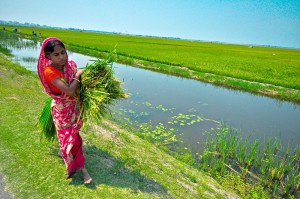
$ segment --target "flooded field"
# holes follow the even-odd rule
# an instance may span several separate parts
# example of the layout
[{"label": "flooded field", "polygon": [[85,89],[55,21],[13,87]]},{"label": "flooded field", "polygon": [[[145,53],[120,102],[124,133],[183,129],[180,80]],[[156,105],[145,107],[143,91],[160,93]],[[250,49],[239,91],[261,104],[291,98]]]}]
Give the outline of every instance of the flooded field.
[{"label": "flooded field", "polygon": [[[300,141],[300,107],[294,104],[244,92],[237,91],[215,86],[197,81],[163,74],[121,64],[114,63],[115,74],[123,83],[123,87],[130,96],[129,99],[117,101],[112,108],[114,116],[121,118],[129,118],[127,121],[129,125],[139,125],[143,123],[151,124],[153,126],[163,126],[168,129],[172,129],[179,139],[183,140],[185,144],[190,146],[195,151],[197,151],[199,144],[205,142],[205,135],[213,128],[217,128],[223,121],[228,127],[237,129],[239,133],[245,136],[249,136],[254,139],[264,140],[276,137],[284,144],[297,145]],[[20,39],[16,42],[8,42],[8,39],[1,38],[1,44],[7,43],[7,48],[10,49],[13,56],[12,60],[29,69],[35,72],[40,48],[40,42]],[[88,61],[95,58],[69,51],[69,58],[75,61],[79,67],[84,67]]]}]

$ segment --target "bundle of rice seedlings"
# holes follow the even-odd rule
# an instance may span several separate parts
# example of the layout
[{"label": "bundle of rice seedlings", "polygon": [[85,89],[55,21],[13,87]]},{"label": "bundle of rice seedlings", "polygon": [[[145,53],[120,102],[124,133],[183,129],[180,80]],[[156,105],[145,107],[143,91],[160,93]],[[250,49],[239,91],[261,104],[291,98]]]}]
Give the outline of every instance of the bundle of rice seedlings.
[{"label": "bundle of rice seedlings", "polygon": [[114,71],[112,67],[113,59],[115,52],[113,51],[108,55],[106,59],[100,60],[92,60],[92,63],[87,65],[84,70],[83,74],[81,76],[81,84],[79,94],[79,96],[82,102],[82,111],[84,120],[91,120],[96,122],[100,122],[103,117],[109,112],[109,105],[113,104],[114,100],[122,98],[127,98],[126,94],[121,87],[121,83],[118,79],[114,77]]},{"label": "bundle of rice seedlings", "polygon": [[46,99],[44,107],[41,113],[38,121],[42,129],[41,136],[41,140],[44,136],[49,142],[55,141],[54,140],[56,136],[56,131],[55,127],[51,113],[51,108],[52,98],[50,97]]}]

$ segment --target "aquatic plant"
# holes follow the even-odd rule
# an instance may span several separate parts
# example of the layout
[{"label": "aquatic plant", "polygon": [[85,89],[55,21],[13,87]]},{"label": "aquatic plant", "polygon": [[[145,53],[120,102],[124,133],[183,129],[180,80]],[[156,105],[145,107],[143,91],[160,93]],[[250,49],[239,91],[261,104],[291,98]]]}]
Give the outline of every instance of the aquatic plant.
[{"label": "aquatic plant", "polygon": [[141,137],[145,138],[148,140],[149,140],[155,144],[160,145],[164,145],[171,144],[175,143],[179,141],[174,133],[174,128],[167,128],[161,123],[153,127],[147,123],[144,123],[139,126],[139,131],[137,134]]},{"label": "aquatic plant", "polygon": [[254,186],[264,186],[265,191],[270,193],[272,197],[295,197],[300,190],[300,169],[299,154],[300,148],[298,145],[293,151],[289,146],[285,148],[281,145],[278,139],[269,139],[263,143],[262,147],[258,140],[251,141],[249,137],[245,138],[237,137],[236,131],[231,131],[226,126],[222,126],[211,132],[211,135],[207,137],[205,149],[202,154],[199,154],[200,160],[199,165],[199,169],[203,170],[210,173],[214,176],[226,176],[230,173],[241,177],[245,183],[250,183]]}]

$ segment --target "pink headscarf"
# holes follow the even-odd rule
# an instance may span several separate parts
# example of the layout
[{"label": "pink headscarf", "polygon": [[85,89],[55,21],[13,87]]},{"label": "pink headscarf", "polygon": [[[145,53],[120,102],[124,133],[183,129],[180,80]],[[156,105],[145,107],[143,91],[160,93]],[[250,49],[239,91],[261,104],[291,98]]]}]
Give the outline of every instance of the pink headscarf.
[{"label": "pink headscarf", "polygon": [[[45,39],[42,44],[39,58],[37,68],[38,74],[42,84],[46,93],[53,98],[64,98],[66,97],[65,94],[58,95],[53,93],[50,89],[49,86],[45,80],[44,73],[44,71],[45,67],[51,64],[51,60],[47,59],[44,53],[44,49],[47,43],[52,40],[56,40],[61,41],[57,38],[53,37],[48,37],[50,38]],[[72,80],[73,77],[75,76],[76,70],[77,67],[75,62],[71,60],[69,62],[68,57],[68,53],[66,63],[64,69],[64,77],[67,83],[70,84]]]}]

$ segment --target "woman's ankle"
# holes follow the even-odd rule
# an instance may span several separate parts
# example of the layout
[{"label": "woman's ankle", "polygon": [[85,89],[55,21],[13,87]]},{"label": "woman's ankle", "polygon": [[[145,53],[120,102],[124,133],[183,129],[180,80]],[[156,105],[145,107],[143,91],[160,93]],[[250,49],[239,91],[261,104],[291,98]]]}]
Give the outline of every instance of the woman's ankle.
[{"label": "woman's ankle", "polygon": [[84,184],[88,184],[92,182],[92,178],[90,176],[88,172],[84,167],[81,171],[83,176]]}]

